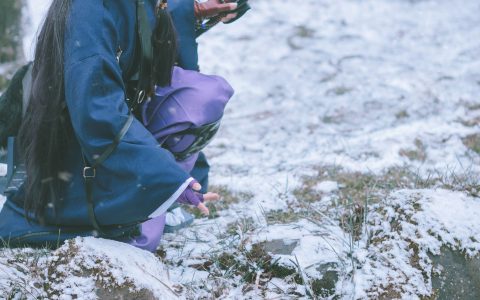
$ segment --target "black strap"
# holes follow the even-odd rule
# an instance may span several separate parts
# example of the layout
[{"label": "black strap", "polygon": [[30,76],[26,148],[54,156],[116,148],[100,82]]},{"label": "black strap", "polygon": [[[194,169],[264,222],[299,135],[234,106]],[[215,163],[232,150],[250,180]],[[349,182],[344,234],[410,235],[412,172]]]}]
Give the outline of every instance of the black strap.
[{"label": "black strap", "polygon": [[85,190],[87,203],[87,207],[90,220],[94,228],[99,234],[106,235],[102,230],[97,220],[94,209],[93,190],[93,181],[96,176],[96,168],[106,160],[112,153],[116,148],[127,132],[130,127],[132,123],[134,118],[133,114],[129,114],[128,118],[124,125],[113,141],[107,148],[99,157],[95,159],[91,165],[89,165],[84,152],[82,156],[84,163],[83,175],[85,182]]},{"label": "black strap", "polygon": [[132,124],[135,112],[137,108],[145,99],[150,89],[151,64],[153,56],[152,41],[151,42],[152,31],[145,6],[145,0],[136,0],[137,16],[137,27],[138,41],[141,49],[140,68],[138,75],[138,81],[134,99],[130,99],[128,103],[132,113],[128,116],[128,120],[115,138],[112,144],[107,147],[104,152],[89,165],[85,155],[82,156],[84,162],[83,177],[85,180],[85,191],[87,199],[88,213],[89,217],[94,229],[100,234],[105,235],[100,226],[95,215],[95,205],[93,199],[93,181],[97,174],[96,168],[108,158],[116,148]]},{"label": "black strap", "polygon": [[151,88],[151,66],[153,59],[153,51],[151,41],[152,30],[150,24],[145,6],[145,0],[137,0],[137,28],[138,40],[141,52],[141,56],[140,60],[138,78],[134,99],[130,100],[129,104],[131,111],[136,111],[137,107],[144,101]]},{"label": "black strap", "polygon": [[132,123],[136,109],[145,99],[150,89],[151,79],[151,64],[153,56],[153,51],[151,43],[151,39],[152,31],[145,6],[145,0],[136,0],[136,19],[138,40],[141,52],[139,75],[134,99],[130,99],[127,103],[132,112],[129,116],[123,128],[115,138],[112,144],[97,158],[89,166],[85,154],[83,154],[84,166],[83,175],[85,182],[85,189],[87,201],[87,206],[89,217],[94,228],[99,234],[105,235],[97,221],[94,209],[93,190],[93,181],[96,176],[96,168],[108,158],[116,148],[128,130]]}]

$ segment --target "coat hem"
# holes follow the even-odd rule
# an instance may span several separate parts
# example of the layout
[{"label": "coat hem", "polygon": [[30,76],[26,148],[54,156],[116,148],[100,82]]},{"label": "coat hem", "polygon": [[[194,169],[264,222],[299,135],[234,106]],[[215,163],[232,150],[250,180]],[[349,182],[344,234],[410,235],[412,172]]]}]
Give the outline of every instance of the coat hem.
[{"label": "coat hem", "polygon": [[166,212],[169,207],[176,201],[194,179],[190,177],[177,189],[178,190],[158,208],[151,214],[150,213],[149,218],[154,218],[159,216]]}]

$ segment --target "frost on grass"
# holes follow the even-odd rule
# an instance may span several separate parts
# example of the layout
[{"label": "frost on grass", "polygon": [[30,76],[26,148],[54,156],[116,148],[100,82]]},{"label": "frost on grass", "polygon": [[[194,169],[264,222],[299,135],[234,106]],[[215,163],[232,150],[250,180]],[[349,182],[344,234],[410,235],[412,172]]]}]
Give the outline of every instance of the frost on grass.
[{"label": "frost on grass", "polygon": [[44,250],[28,250],[6,249],[2,250],[0,282],[2,290],[14,295],[30,298],[45,297],[49,299],[103,299],[129,297],[135,297],[143,299],[174,299],[178,298],[177,288],[170,281],[164,265],[152,254],[120,242],[93,238],[77,238],[66,242],[61,248],[51,252]]},{"label": "frost on grass", "polygon": [[430,296],[434,293],[432,286],[433,263],[429,255],[441,255],[441,248],[445,246],[459,251],[466,256],[475,256],[479,254],[480,244],[477,238],[480,233],[480,202],[478,198],[470,197],[460,192],[439,189],[437,190],[399,190],[373,209],[366,227],[368,234],[356,253],[356,258],[361,267],[356,270],[353,278],[357,297],[374,298],[383,297],[387,298],[392,295],[411,299]]}]

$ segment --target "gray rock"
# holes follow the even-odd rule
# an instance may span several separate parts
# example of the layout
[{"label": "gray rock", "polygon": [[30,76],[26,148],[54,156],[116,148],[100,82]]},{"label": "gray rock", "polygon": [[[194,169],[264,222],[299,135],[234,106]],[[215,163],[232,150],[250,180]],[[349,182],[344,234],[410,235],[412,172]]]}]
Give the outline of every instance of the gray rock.
[{"label": "gray rock", "polygon": [[459,251],[455,251],[443,246],[440,255],[436,256],[431,255],[430,258],[432,259],[435,269],[440,271],[432,276],[432,285],[438,300],[453,300],[457,299],[468,300],[480,299],[480,257],[472,258],[468,258]]},{"label": "gray rock", "polygon": [[142,290],[138,292],[132,292],[129,288],[111,289],[107,289],[99,287],[96,292],[98,299],[103,300],[115,299],[120,300],[132,300],[136,299],[141,300],[156,300],[156,298],[151,291],[146,290]]},{"label": "gray rock", "polygon": [[339,279],[338,265],[335,263],[327,263],[321,265],[317,267],[317,271],[318,271],[322,274],[322,278],[312,280],[311,285],[312,289],[316,296],[325,297],[329,297],[335,295],[335,286]]},{"label": "gray rock", "polygon": [[284,240],[278,239],[280,240],[274,240],[265,242],[265,251],[274,254],[287,255],[291,255],[293,251],[298,244],[298,240]]}]

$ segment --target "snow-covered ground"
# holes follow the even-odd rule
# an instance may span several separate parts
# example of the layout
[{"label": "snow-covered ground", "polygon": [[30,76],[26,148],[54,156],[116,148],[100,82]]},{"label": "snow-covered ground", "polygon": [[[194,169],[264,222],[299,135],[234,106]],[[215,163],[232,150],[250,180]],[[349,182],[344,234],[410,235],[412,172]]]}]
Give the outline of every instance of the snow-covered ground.
[{"label": "snow-covered ground", "polygon": [[[475,0],[320,0],[282,1],[252,0],[252,11],[233,25],[219,25],[199,39],[202,72],[224,76],[237,91],[228,108],[219,134],[206,151],[212,166],[211,183],[226,194],[216,218],[196,220],[193,226],[175,234],[166,234],[162,247],[162,260],[146,255],[131,260],[119,257],[118,253],[138,254],[130,246],[94,239],[78,239],[73,242],[79,249],[96,250],[101,260],[112,262],[112,271],[120,274],[114,280],[119,287],[129,277],[136,291],[146,288],[156,295],[176,284],[176,292],[186,298],[309,298],[313,295],[346,299],[389,298],[415,299],[432,294],[433,263],[430,255],[439,254],[443,245],[472,257],[480,255],[480,215],[479,183],[480,141],[477,136],[480,118],[480,51],[479,2]],[[64,294],[93,297],[93,281],[75,281],[76,289],[71,288],[72,279],[67,278],[63,285],[57,280],[54,288]],[[0,286],[13,282],[19,272],[3,268],[0,258]],[[170,287],[154,287],[155,277],[163,278],[162,267],[168,268]],[[334,274],[333,290],[322,290],[329,274]],[[66,251],[66,245],[42,263],[47,264]],[[139,261],[144,265],[138,270],[131,264]],[[279,240],[285,243],[280,248],[271,246]],[[65,268],[73,278],[75,271]]]}]

